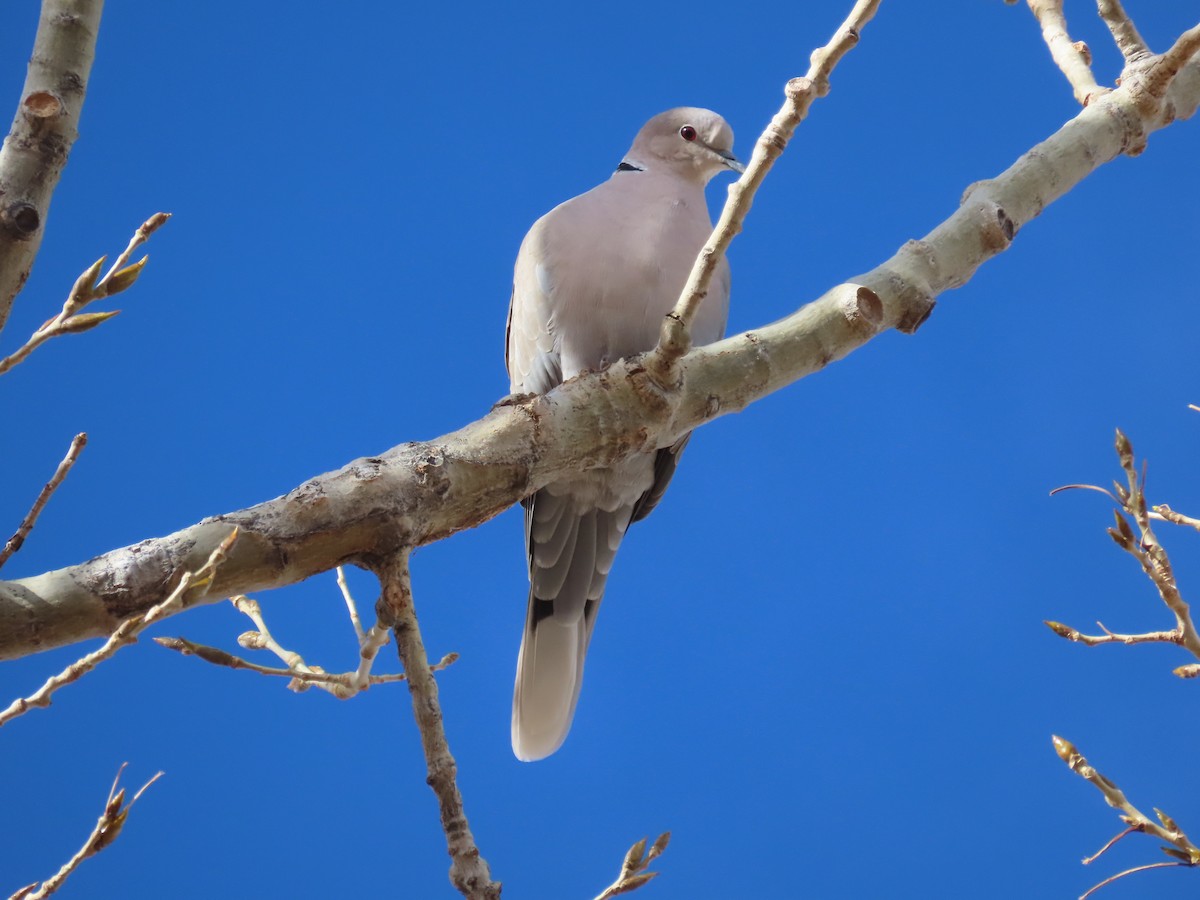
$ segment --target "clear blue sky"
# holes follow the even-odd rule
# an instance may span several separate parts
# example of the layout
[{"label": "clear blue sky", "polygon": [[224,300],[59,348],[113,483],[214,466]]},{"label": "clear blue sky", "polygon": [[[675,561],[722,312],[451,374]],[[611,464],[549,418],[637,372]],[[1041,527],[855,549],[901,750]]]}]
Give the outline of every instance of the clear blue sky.
[{"label": "clear blue sky", "polygon": [[[1103,534],[1112,514],[1099,494],[1046,495],[1055,485],[1118,476],[1111,440],[1118,424],[1150,460],[1151,500],[1200,511],[1197,339],[1197,122],[1155,134],[1144,157],[1111,163],[1021,231],[1012,249],[942,301],[917,336],[882,335],[849,359],[697,434],[663,506],[630,533],[610,580],[573,732],[563,750],[542,764],[518,764],[508,747],[511,686],[527,591],[518,512],[414,554],[413,575],[429,653],[463,655],[438,681],[473,829],[508,898],[590,898],[610,881],[631,841],[670,828],[675,836],[648,898],[1072,897],[1120,867],[1162,859],[1153,840],[1135,836],[1089,870],[1078,863],[1120,828],[1115,814],[1052,754],[1051,732],[1070,737],[1146,811],[1159,805],[1200,840],[1198,686],[1169,674],[1191,658],[1171,647],[1080,648],[1053,637],[1042,619],[1136,631],[1169,627],[1171,619],[1133,562]],[[851,2],[692,9],[674,3],[265,5],[217,0],[205,4],[109,3],[79,140],[54,201],[42,254],[0,346],[9,351],[59,306],[75,275],[157,209],[174,212],[121,316],[91,334],[57,341],[0,381],[0,521],[11,530],[78,430],[92,441],[6,576],[32,575],[278,495],[312,476],[409,439],[429,439],[477,418],[506,390],[502,345],[512,263],[525,229],[548,208],[607,177],[646,117],[677,104],[709,105],[730,119],[742,155]],[[62,897],[454,897],[405,689],[383,687],[349,703],[179,657],[146,641],[0,733],[6,779],[0,889],[48,876],[85,838],[121,761],[132,785],[164,768],[114,847],[82,866]],[[732,331],[770,322],[883,259],[948,216],[968,183],[996,174],[1077,110],[1025,7],[941,0],[885,4],[769,179],[733,249]],[[279,639],[330,670],[354,665],[353,638],[331,575],[259,597]],[[0,99],[15,105],[36,23],[35,2],[0,7]],[[229,648],[250,624],[225,603],[186,614],[158,630]],[[4,699],[28,692],[83,651],[78,646],[0,667]],[[1106,890],[1108,899],[1195,897],[1195,872],[1151,872]],[[1147,38],[1160,50],[1193,21],[1186,5],[1127,2]],[[1087,0],[1067,7],[1107,81],[1119,60]],[[1162,528],[1185,591],[1200,598],[1198,536]],[[374,601],[369,578],[354,579],[365,608]]]}]

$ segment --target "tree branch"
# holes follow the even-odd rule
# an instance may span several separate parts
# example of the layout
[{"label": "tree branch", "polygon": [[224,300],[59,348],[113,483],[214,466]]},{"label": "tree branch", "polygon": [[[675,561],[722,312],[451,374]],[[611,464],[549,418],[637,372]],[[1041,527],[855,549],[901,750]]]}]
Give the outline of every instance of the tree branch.
[{"label": "tree branch", "polygon": [[1055,63],[1067,79],[1073,90],[1075,100],[1085,107],[1094,94],[1109,91],[1097,83],[1091,68],[1092,56],[1085,42],[1072,42],[1067,30],[1067,25],[1063,11],[1063,0],[1028,0],[1028,5],[1039,23],[1045,41]]},{"label": "tree branch", "polygon": [[5,358],[0,359],[0,376],[23,361],[37,348],[51,339],[62,335],[80,333],[91,329],[116,315],[118,310],[81,314],[81,310],[94,301],[110,297],[127,289],[135,283],[148,260],[148,255],[132,265],[126,265],[132,252],[148,239],[150,235],[170,218],[170,214],[161,212],[153,215],[136,230],[129,244],[103,277],[98,275],[107,257],[102,257],[86,269],[76,280],[60,312],[40,326],[21,347]]},{"label": "tree branch", "polygon": [[994,178],[969,186],[957,211],[924,238],[907,242],[893,257],[774,324],[690,351],[680,362],[680,381],[667,386],[647,374],[642,356],[619,362],[605,371],[571,380],[546,396],[506,400],[481,420],[433,441],[406,444],[306,482],[284,497],[201,522],[174,534],[110,552],[79,565],[14,582],[0,582],[0,660],[111,632],[118,622],[159,602],[170,590],[173,573],[197,566],[235,524],[243,535],[212,583],[189,593],[189,604],[291,584],[344,563],[384,557],[400,549],[432,542],[481,523],[566,472],[606,465],[641,450],[669,445],[683,433],[789,385],[855,350],[886,329],[914,332],[930,313],[937,295],[966,283],[982,263],[1007,249],[1020,228],[1100,166],[1123,153],[1139,153],[1149,133],[1194,112],[1200,100],[1200,68],[1194,59],[1181,70],[1160,102],[1147,92],[1142,78],[1133,72],[1116,90],[1095,99],[1064,126]]},{"label": "tree branch", "polygon": [[468,900],[499,900],[501,885],[491,880],[489,867],[479,852],[470,829],[456,781],[457,766],[448,746],[438,696],[438,689],[427,658],[414,608],[408,565],[409,549],[403,548],[378,562],[374,569],[381,583],[381,595],[376,609],[379,619],[394,630],[399,654],[404,666],[428,771],[428,782],[438,799],[441,820],[451,858],[450,881]]},{"label": "tree branch", "polygon": [[128,804],[124,804],[125,788],[117,789],[125,764],[122,764],[115,778],[103,811],[91,833],[79,851],[51,877],[40,884],[34,883],[15,892],[9,900],[41,900],[56,892],[84,860],[104,850],[114,842],[121,832],[132,807],[147,789],[165,773],[160,771],[142,786]]},{"label": "tree branch", "polygon": [[651,863],[665,851],[670,839],[670,832],[663,832],[655,841],[648,853],[646,849],[646,839],[642,838],[631,847],[624,858],[617,880],[598,895],[594,900],[607,900],[640,888],[656,877],[660,873],[646,871]]},{"label": "tree branch", "polygon": [[1200,848],[1193,844],[1172,818],[1158,809],[1154,809],[1158,822],[1152,820],[1131,804],[1118,786],[1095,769],[1070,741],[1054,735],[1052,739],[1056,753],[1070,769],[1100,790],[1107,804],[1120,811],[1120,818],[1129,828],[1110,841],[1097,853],[1083,860],[1085,865],[1091,863],[1130,831],[1150,834],[1172,846],[1160,848],[1174,859],[1175,863],[1159,863],[1130,869],[1102,881],[1082,896],[1087,897],[1101,887],[1129,874],[1166,865],[1182,865],[1192,867],[1200,863]]},{"label": "tree branch", "polygon": [[172,614],[182,607],[193,584],[200,586],[210,583],[224,558],[237,539],[237,532],[235,528],[213,549],[205,563],[194,571],[184,571],[176,586],[162,602],[152,607],[143,615],[135,615],[121,622],[102,646],[71,664],[66,669],[50,678],[30,696],[17,699],[0,713],[0,727],[36,707],[49,707],[53,693],[66,685],[78,680],[123,647],[135,642],[140,634],[152,624]]},{"label": "tree branch", "polygon": [[1170,48],[1156,60],[1147,77],[1147,90],[1156,97],[1162,96],[1184,66],[1192,60],[1200,49],[1200,23],[1182,34]]},{"label": "tree branch", "polygon": [[15,296],[26,283],[41,242],[51,199],[75,140],[90,73],[104,0],[43,0],[40,20],[19,105],[8,136],[0,150],[0,331],[7,321]]},{"label": "tree branch", "polygon": [[[257,629],[238,636],[238,644],[247,649],[266,649],[275,654],[288,668],[266,667],[241,658],[226,651],[182,638],[156,637],[154,642],[187,656],[193,656],[214,665],[249,671],[264,675],[290,678],[288,688],[298,693],[316,687],[326,691],[338,699],[350,699],[374,685],[401,682],[408,678],[404,673],[373,675],[371,669],[380,649],[389,642],[390,629],[379,621],[364,633],[358,617],[357,608],[339,566],[338,583],[349,610],[358,641],[359,664],[355,670],[339,674],[329,673],[324,668],[307,665],[299,653],[285,649],[277,642],[267,627],[259,604],[249,597],[237,596],[230,599],[235,608],[252,619]],[[448,653],[437,663],[429,667],[432,672],[441,671],[458,660],[458,653]]]},{"label": "tree branch", "polygon": [[44,486],[28,512],[12,536],[0,551],[0,569],[23,545],[25,540],[31,532],[39,516],[53,494],[66,478],[87,442],[87,434],[79,433],[73,439],[65,456],[50,479]]},{"label": "tree branch", "polygon": [[[1179,588],[1169,557],[1150,524],[1153,517],[1190,525],[1194,520],[1173,513],[1166,507],[1149,507],[1146,500],[1144,466],[1141,475],[1136,468],[1132,445],[1124,433],[1117,428],[1115,444],[1121,466],[1126,478],[1126,486],[1114,483],[1115,494],[1093,485],[1071,485],[1051,493],[1071,488],[1083,488],[1099,491],[1114,501],[1121,508],[1115,512],[1115,526],[1108,529],[1109,536],[1124,550],[1137,559],[1147,577],[1152,581],[1164,603],[1176,617],[1176,627],[1168,631],[1158,631],[1139,634],[1116,634],[1097,622],[1103,632],[1102,636],[1085,635],[1073,628],[1056,621],[1044,622],[1060,637],[1089,646],[1110,643],[1134,644],[1158,642],[1178,644],[1200,659],[1200,635],[1190,613],[1190,607]],[[1189,678],[1195,676],[1194,666],[1184,666],[1175,670],[1176,675]],[[1139,532],[1135,535],[1126,517],[1132,519]],[[1171,514],[1172,519],[1158,511],[1164,509]]]},{"label": "tree branch", "polygon": [[875,14],[881,0],[859,0],[828,44],[812,53],[808,72],[805,77],[792,79],[785,88],[786,101],[758,140],[744,174],[729,188],[727,201],[712,234],[698,255],[676,306],[664,319],[657,347],[647,360],[647,365],[663,383],[671,382],[675,364],[691,347],[691,327],[719,263],[734,238],[740,231],[758,190],[776,160],[780,157],[799,124],[805,118],[813,100],[828,93],[830,75],[841,58],[858,43],[860,31]]},{"label": "tree branch", "polygon": [[1098,0],[1098,12],[1111,34],[1117,47],[1122,54],[1127,64],[1136,63],[1150,55],[1151,51],[1121,4],[1120,0]]}]

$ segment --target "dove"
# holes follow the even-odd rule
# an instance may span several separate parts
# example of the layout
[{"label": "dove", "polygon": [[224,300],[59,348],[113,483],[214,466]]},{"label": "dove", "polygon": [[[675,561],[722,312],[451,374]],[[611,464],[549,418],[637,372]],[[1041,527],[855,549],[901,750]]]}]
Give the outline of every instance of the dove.
[{"label": "dove", "polygon": [[[704,108],[679,107],[654,116],[641,128],[613,175],[599,186],[561,204],[537,220],[523,240],[516,260],[506,336],[506,362],[512,394],[545,394],[566,380],[655,347],[663,317],[675,307],[695,259],[713,229],[703,190],[712,177],[725,170],[745,171],[732,152],[733,131],[721,116]],[[522,761],[540,760],[556,751],[566,738],[580,694],[585,658],[614,556],[630,524],[647,516],[660,501],[690,434],[668,447],[632,456],[610,466],[575,472],[545,486],[523,501],[530,590],[514,690],[511,732],[513,752]],[[694,345],[720,340],[726,325],[730,285],[729,265],[722,259],[691,328]]]}]

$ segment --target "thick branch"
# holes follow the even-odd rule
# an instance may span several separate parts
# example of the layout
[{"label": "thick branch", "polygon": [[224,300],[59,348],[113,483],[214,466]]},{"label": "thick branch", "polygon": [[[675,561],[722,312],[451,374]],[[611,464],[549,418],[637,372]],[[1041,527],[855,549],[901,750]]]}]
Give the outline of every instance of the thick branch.
[{"label": "thick branch", "polygon": [[77,681],[101,663],[110,658],[123,647],[136,642],[140,634],[153,624],[180,609],[182,600],[193,584],[201,585],[209,582],[237,537],[235,530],[218,543],[200,568],[183,572],[174,588],[162,602],[153,606],[143,615],[134,615],[120,623],[102,646],[69,665],[61,672],[52,676],[36,691],[28,697],[18,698],[0,713],[0,727],[36,707],[49,707],[54,693],[66,685]]},{"label": "thick branch", "polygon": [[1072,120],[993,179],[969,187],[958,210],[923,239],[907,242],[891,259],[772,325],[693,350],[680,361],[680,380],[668,388],[648,376],[639,358],[620,362],[604,372],[575,379],[545,396],[513,399],[470,426],[430,442],[400,445],[380,457],[362,459],[305,483],[284,497],[199,523],[180,532],[107,553],[80,565],[15,582],[0,582],[0,659],[110,633],[119,621],[158,602],[170,591],[172,573],[198,566],[233,524],[242,535],[212,584],[189,591],[189,605],[290,584],[345,562],[384,557],[402,547],[428,543],[481,523],[566,472],[603,465],[636,451],[668,445],[684,432],[782,388],[853,351],[887,328],[913,331],[926,318],[938,294],[966,283],[979,266],[1008,247],[1017,230],[1106,161],[1143,147],[1147,133],[1193,113],[1200,102],[1200,68],[1193,59],[1174,80],[1162,103],[1147,94],[1143,78],[1134,73],[1116,90],[1095,99]]},{"label": "thick branch", "polygon": [[5,325],[14,299],[27,280],[42,239],[50,201],[75,140],[90,73],[104,0],[44,0],[35,42],[19,104],[10,132],[0,151],[0,331]]}]

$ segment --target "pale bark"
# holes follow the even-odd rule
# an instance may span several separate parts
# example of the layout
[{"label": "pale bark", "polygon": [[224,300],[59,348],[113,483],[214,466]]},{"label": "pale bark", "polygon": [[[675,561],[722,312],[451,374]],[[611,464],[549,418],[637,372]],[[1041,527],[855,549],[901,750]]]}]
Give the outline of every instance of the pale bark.
[{"label": "pale bark", "polygon": [[457,765],[449,747],[444,727],[437,684],[427,657],[413,602],[408,563],[408,549],[403,549],[376,564],[375,572],[381,584],[381,596],[377,606],[378,617],[395,633],[398,652],[404,667],[427,768],[427,782],[437,797],[441,822],[447,841],[447,849],[452,861],[449,876],[452,883],[468,900],[500,900],[501,884],[492,880],[488,864],[477,847],[466,816],[462,796],[456,780]]},{"label": "pale bark", "polygon": [[52,196],[76,137],[93,58],[104,0],[45,0],[21,98],[11,129],[0,151],[0,330],[5,325],[15,297],[28,278],[42,238]]},{"label": "pale bark", "polygon": [[700,424],[743,407],[839,359],[887,329],[914,332],[930,313],[937,295],[966,283],[981,264],[1009,247],[1018,230],[1098,167],[1124,153],[1140,153],[1150,132],[1193,114],[1200,100],[1200,65],[1192,59],[1162,93],[1154,68],[1163,57],[1148,57],[1126,68],[1118,89],[1093,99],[1077,116],[995,178],[969,186],[958,210],[923,239],[908,242],[884,264],[839,286],[777,323],[690,351],[679,363],[678,379],[667,385],[649,376],[640,358],[620,362],[604,372],[574,380],[544,397],[516,398],[463,429],[429,442],[400,445],[378,458],[359,459],[338,471],[312,479],[285,496],[50,573],[0,585],[0,658],[8,658],[110,633],[122,619],[148,609],[168,594],[179,571],[197,567],[235,524],[242,536],[212,583],[190,591],[187,605],[293,583],[342,563],[372,564],[401,549],[435,541],[483,522],[519,499],[571,470],[605,464],[633,452],[666,445]]}]

